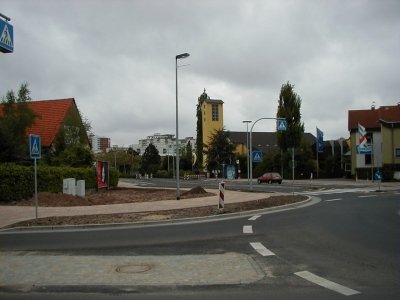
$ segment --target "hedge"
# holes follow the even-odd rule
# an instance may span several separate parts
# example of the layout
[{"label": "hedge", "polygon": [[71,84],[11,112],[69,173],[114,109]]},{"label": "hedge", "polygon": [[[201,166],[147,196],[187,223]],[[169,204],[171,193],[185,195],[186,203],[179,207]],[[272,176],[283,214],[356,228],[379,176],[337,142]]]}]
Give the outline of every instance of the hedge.
[{"label": "hedge", "polygon": [[[34,195],[34,170],[33,166],[23,166],[10,163],[2,163],[0,166],[0,202],[7,202],[30,198]],[[75,178],[78,180],[85,180],[85,189],[95,189],[97,182],[96,169],[94,168],[51,167],[43,165],[38,165],[37,169],[38,191],[41,192],[62,192],[63,186],[63,179],[68,178]],[[119,176],[118,171],[110,168],[110,187],[117,187]]]}]

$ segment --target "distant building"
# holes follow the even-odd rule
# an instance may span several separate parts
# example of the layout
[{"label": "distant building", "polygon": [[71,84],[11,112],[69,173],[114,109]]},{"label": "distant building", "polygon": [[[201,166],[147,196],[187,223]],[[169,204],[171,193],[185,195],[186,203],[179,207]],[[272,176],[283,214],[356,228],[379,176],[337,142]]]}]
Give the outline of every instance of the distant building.
[{"label": "distant building", "polygon": [[95,153],[107,152],[110,147],[111,147],[111,143],[110,138],[106,137],[96,136],[97,135],[93,135],[89,138],[91,138],[92,150]]},{"label": "distant building", "polygon": [[[153,136],[149,136],[145,139],[140,139],[138,145],[132,145],[132,148],[136,151],[142,156],[146,149],[151,143],[156,147],[158,151],[160,156],[176,156],[176,140],[174,134],[165,134],[155,133]],[[196,149],[196,140],[192,137],[187,137],[183,139],[179,139],[179,148],[187,147],[186,146],[190,141],[193,151]]]},{"label": "distant building", "polygon": [[[271,152],[276,152],[281,150],[277,144],[277,137],[276,132],[252,132],[252,151],[260,151],[265,154]],[[234,132],[230,131],[230,138],[232,142],[235,146],[235,152],[241,155],[247,155],[249,149],[247,149],[247,132]],[[305,138],[309,143],[311,145],[315,145],[316,141],[315,136],[310,133],[305,133]]]},{"label": "distant building", "polygon": [[[387,166],[394,170],[400,171],[400,104],[393,106],[382,106],[378,108],[372,107],[366,110],[352,110],[348,111],[348,130],[350,131],[351,159],[352,166],[351,171],[352,175],[356,175],[356,172],[361,172],[363,168],[367,173],[370,168],[369,179],[374,175],[370,173],[375,169]],[[356,147],[359,143],[359,124],[365,128],[367,137],[367,143],[372,149],[371,153],[363,154],[357,154]]]}]

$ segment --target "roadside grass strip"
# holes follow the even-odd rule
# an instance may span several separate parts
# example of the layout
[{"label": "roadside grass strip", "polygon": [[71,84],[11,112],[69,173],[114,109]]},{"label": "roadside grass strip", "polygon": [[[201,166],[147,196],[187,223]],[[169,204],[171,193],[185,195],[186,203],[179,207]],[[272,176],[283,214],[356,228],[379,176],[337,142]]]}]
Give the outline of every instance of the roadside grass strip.
[{"label": "roadside grass strip", "polygon": [[251,242],[250,244],[260,255],[265,256],[272,256],[276,254],[274,253],[265,247],[262,243],[258,242]]},{"label": "roadside grass strip", "polygon": [[244,225],[243,228],[243,233],[246,234],[252,234],[253,232],[253,230],[252,225]]},{"label": "roadside grass strip", "polygon": [[360,294],[360,292],[347,287],[328,280],[307,271],[303,271],[294,273],[296,275],[308,281],[318,285],[336,292],[346,296],[352,296],[350,295]]},{"label": "roadside grass strip", "polygon": [[247,220],[252,221],[257,220],[260,216],[261,218],[261,215],[255,215],[253,216]]},{"label": "roadside grass strip", "polygon": [[327,202],[339,201],[343,199],[341,198],[337,198],[333,199],[325,200]]}]

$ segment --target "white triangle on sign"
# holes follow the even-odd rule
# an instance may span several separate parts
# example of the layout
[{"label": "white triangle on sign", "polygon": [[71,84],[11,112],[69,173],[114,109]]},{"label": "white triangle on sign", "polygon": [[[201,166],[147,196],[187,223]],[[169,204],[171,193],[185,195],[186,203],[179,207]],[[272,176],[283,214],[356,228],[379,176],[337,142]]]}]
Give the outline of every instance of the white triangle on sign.
[{"label": "white triangle on sign", "polygon": [[39,148],[38,150],[37,140],[34,140],[34,143],[33,143],[31,151],[33,155],[39,154]]},{"label": "white triangle on sign", "polygon": [[7,24],[6,23],[0,37],[0,41],[10,47],[13,47],[13,42],[11,38],[11,36],[9,32]]},{"label": "white triangle on sign", "polygon": [[259,153],[256,153],[254,157],[254,160],[260,160],[261,158]]}]

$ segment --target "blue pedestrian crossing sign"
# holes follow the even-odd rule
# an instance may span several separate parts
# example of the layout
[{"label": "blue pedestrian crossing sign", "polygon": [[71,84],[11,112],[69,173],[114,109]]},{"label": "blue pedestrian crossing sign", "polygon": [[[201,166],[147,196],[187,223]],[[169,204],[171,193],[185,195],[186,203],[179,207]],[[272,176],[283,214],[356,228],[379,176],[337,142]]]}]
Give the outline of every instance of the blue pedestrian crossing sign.
[{"label": "blue pedestrian crossing sign", "polygon": [[381,181],[382,179],[382,172],[378,170],[379,171],[376,171],[374,175],[375,179],[376,180]]},{"label": "blue pedestrian crossing sign", "polygon": [[263,155],[262,151],[253,151],[252,154],[252,161],[255,162],[261,162],[263,157]]},{"label": "blue pedestrian crossing sign", "polygon": [[10,53],[13,52],[14,48],[13,26],[7,22],[1,19],[0,20],[0,52],[6,53]]},{"label": "blue pedestrian crossing sign", "polygon": [[287,123],[286,119],[280,118],[278,118],[277,121],[277,131],[286,131],[287,129]]},{"label": "blue pedestrian crossing sign", "polygon": [[41,158],[41,137],[37,135],[31,134],[29,136],[29,144],[30,158],[32,159],[36,159]]}]

